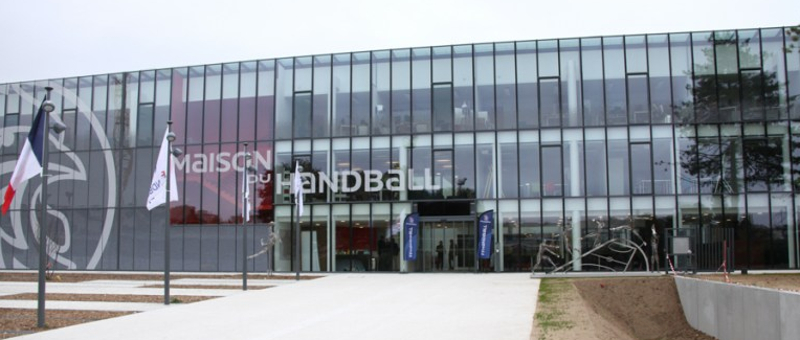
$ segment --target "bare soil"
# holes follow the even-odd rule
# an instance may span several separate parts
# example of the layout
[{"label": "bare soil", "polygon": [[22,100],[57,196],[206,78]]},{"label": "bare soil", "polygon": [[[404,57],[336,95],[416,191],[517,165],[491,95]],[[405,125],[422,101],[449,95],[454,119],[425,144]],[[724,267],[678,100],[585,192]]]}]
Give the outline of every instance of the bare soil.
[{"label": "bare soil", "polygon": [[[607,278],[594,278],[544,279],[541,287],[554,286],[561,288],[549,288],[549,293],[555,292],[555,298],[542,299],[542,293],[548,294],[540,289],[540,298],[537,308],[532,339],[574,340],[579,339],[714,339],[690,327],[685,319],[675,285],[673,277],[611,277]],[[731,283],[800,292],[800,274],[751,274],[749,275],[730,275]],[[723,274],[693,276],[700,279],[725,281]]]},{"label": "bare soil", "polygon": [[685,319],[673,277],[655,277],[653,278],[609,278],[586,280],[577,280],[573,282],[582,297],[591,310],[635,339],[713,339],[713,338],[693,329]]},{"label": "bare soil", "polygon": [[[74,294],[49,293],[45,295],[45,300],[50,301],[85,301],[108,302],[122,302],[145,303],[162,303],[164,300],[163,296],[157,295],[123,295],[101,294],[81,294],[78,296]],[[172,298],[178,300],[175,302],[184,303],[191,303],[215,298],[208,296],[199,296],[171,295]],[[38,294],[34,293],[25,293],[5,296],[0,296],[0,299],[15,300],[38,300]]]},{"label": "bare soil", "polygon": [[0,339],[4,339],[33,333],[45,330],[116,317],[131,314],[130,312],[80,311],[52,310],[47,310],[46,315],[46,327],[43,329],[37,327],[37,310],[33,309],[12,309],[0,308]]}]

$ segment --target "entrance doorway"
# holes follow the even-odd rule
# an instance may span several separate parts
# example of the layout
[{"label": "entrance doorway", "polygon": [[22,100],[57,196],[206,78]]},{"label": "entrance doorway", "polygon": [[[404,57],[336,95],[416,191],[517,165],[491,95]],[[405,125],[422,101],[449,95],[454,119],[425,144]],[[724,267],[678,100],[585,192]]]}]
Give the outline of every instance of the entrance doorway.
[{"label": "entrance doorway", "polygon": [[475,253],[476,245],[474,220],[455,220],[430,220],[422,218],[420,232],[420,252],[413,271],[424,272],[466,272],[475,270]]}]

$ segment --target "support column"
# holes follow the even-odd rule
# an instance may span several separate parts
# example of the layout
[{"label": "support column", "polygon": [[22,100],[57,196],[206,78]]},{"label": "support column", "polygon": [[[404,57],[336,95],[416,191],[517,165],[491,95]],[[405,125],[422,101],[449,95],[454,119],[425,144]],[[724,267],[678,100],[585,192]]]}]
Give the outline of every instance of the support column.
[{"label": "support column", "polygon": [[[569,61],[567,69],[567,88],[568,110],[568,120],[572,126],[580,126],[579,122],[578,109],[577,76],[574,61]],[[569,141],[570,177],[570,196],[575,197],[580,197],[580,171],[579,167],[580,153],[577,137]],[[573,209],[571,219],[572,237],[573,271],[581,271],[582,267],[581,252],[582,254],[581,241],[582,232],[580,222],[581,220],[580,211]]]}]

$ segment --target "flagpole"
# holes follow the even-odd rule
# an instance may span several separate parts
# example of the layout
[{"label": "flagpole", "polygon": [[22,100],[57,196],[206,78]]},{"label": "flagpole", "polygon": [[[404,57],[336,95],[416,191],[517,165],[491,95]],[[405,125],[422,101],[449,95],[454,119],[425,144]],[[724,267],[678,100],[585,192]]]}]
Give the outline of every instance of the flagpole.
[{"label": "flagpole", "polygon": [[37,327],[41,328],[45,327],[45,291],[47,256],[46,252],[47,236],[45,230],[47,217],[47,177],[45,177],[47,172],[49,136],[49,115],[55,108],[54,104],[50,101],[50,93],[53,88],[48,86],[44,88],[47,91],[45,101],[42,105],[44,113],[44,122],[42,134],[43,144],[42,149],[42,170],[41,175],[42,181],[41,202],[42,206],[39,227],[39,260],[38,283]]},{"label": "flagpole", "polygon": [[169,306],[170,302],[170,223],[170,198],[170,183],[172,166],[171,165],[171,159],[173,152],[171,144],[176,138],[175,134],[171,131],[172,120],[167,120],[167,138],[168,146],[167,144],[166,183],[166,193],[165,208],[166,212],[165,223],[165,235],[164,250],[165,254],[164,275],[164,304]]},{"label": "flagpole", "polygon": [[243,183],[242,190],[242,218],[243,240],[242,254],[243,256],[243,276],[242,274],[243,282],[243,290],[247,291],[247,277],[248,273],[247,268],[247,224],[246,226],[247,216],[248,212],[246,207],[247,201],[245,193],[247,188],[246,187],[248,184],[246,179],[248,163],[251,157],[247,150],[248,143],[246,141],[244,144],[244,153],[245,159],[244,164],[242,168]]},{"label": "flagpole", "polygon": [[[302,184],[301,186],[302,181],[300,178],[296,178],[294,182],[296,186],[300,184],[299,188],[295,188],[295,202],[297,221],[296,220],[295,241],[295,250],[296,272],[296,281],[299,281],[300,277],[300,268],[302,264],[300,257],[301,252],[300,247],[301,244],[300,239],[301,235],[300,228],[300,220],[301,198],[298,196],[303,194]],[[300,167],[299,162],[296,162],[295,176],[300,176],[299,172],[303,170]]]}]

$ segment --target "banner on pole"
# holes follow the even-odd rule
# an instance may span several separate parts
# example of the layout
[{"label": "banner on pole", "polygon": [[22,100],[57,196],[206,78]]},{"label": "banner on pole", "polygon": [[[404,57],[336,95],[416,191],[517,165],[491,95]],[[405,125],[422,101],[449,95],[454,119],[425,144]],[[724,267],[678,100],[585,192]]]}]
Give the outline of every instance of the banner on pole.
[{"label": "banner on pole", "polygon": [[489,210],[480,215],[479,220],[478,232],[479,234],[478,250],[480,259],[490,259],[492,252],[492,240],[493,236],[494,212],[493,210]]},{"label": "banner on pole", "polygon": [[417,255],[418,243],[419,221],[419,216],[417,213],[413,213],[406,216],[403,226],[404,235],[405,239],[404,252],[404,260],[408,261],[412,261],[416,260]]}]

